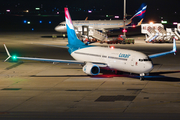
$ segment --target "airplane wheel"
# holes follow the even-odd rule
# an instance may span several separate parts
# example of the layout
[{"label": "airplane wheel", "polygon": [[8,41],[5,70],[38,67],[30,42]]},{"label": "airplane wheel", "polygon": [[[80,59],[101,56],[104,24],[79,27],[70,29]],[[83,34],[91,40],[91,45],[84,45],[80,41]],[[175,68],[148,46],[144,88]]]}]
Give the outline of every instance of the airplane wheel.
[{"label": "airplane wheel", "polygon": [[144,81],[144,76],[140,76],[140,80],[143,81]]}]

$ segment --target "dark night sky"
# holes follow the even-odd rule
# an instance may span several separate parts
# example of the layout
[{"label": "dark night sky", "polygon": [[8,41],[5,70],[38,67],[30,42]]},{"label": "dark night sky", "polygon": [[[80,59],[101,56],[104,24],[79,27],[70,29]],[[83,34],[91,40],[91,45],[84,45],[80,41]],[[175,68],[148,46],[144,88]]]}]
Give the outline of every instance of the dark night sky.
[{"label": "dark night sky", "polygon": [[[2,14],[3,12],[2,11],[6,12],[6,9],[17,9],[15,8],[24,9],[30,9],[34,10],[35,7],[41,7],[43,4],[43,10],[51,11],[47,13],[51,15],[52,9],[57,8],[62,13],[57,17],[47,18],[45,19],[51,20],[52,18],[52,24],[53,22],[55,27],[59,22],[64,21],[64,16],[63,9],[66,5],[69,9],[70,13],[72,17],[72,19],[77,20],[77,19],[81,20],[86,18],[88,15],[89,19],[107,19],[104,17],[105,18],[101,17],[107,15],[119,15],[121,20],[123,17],[123,12],[124,0],[72,0],[1,0],[0,3],[0,12],[1,12],[0,16],[4,15],[5,16],[7,14]],[[179,10],[180,1],[176,0],[126,0],[127,2],[127,14],[132,16],[128,16],[129,18],[132,17],[139,8],[142,3],[146,3],[148,7],[146,12],[144,21],[147,22],[151,21],[151,20],[159,22],[162,16],[164,18],[163,19],[168,21],[172,23],[173,22],[175,21],[180,22],[180,8]],[[7,23],[7,24],[11,24],[15,25],[16,23],[19,24],[17,21],[19,21],[17,20],[23,21],[18,18],[16,18],[16,22],[10,21],[9,21],[11,18],[2,19],[3,17],[0,18],[3,20],[0,20],[1,21],[7,21]],[[23,19],[35,20],[35,19],[39,20],[41,18],[33,17],[29,17],[24,16],[20,19]],[[96,11],[91,14],[87,14],[87,10],[91,10],[89,9],[96,9]],[[75,11],[80,8],[81,8],[81,11]],[[5,23],[0,24],[4,26]],[[82,12],[85,10],[86,12]]]},{"label": "dark night sky", "polygon": [[[28,0],[1,0],[0,3],[1,9],[2,9],[4,5],[20,3],[21,5],[35,7],[40,7],[41,4],[43,4],[43,7],[49,9],[47,8],[54,7],[60,7],[63,9],[64,6],[73,7],[79,7],[83,9],[90,9],[94,8],[99,9],[103,9],[106,14],[117,14],[121,15],[123,12],[123,4],[124,0],[81,0]],[[180,16],[180,11],[179,7],[180,3],[178,0],[127,0],[127,14],[133,15],[138,8],[139,8],[142,3],[146,3],[148,6],[146,16],[149,19],[157,19],[156,17],[162,16],[168,19],[170,17],[176,17],[177,15]]]}]

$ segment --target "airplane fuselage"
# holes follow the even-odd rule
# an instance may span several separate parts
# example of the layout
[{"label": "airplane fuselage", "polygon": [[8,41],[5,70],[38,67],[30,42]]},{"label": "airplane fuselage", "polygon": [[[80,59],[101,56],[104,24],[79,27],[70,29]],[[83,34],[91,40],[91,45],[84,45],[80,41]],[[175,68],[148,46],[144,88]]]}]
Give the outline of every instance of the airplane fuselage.
[{"label": "airplane fuselage", "polygon": [[147,55],[143,54],[143,53],[131,50],[121,49],[115,49],[100,47],[88,47],[86,48],[80,49],[75,51],[71,53],[71,56],[78,61],[80,61],[90,63],[97,63],[95,64],[101,63],[105,63],[111,69],[133,73],[141,74],[142,73],[148,73],[153,69],[153,65],[152,62]]},{"label": "airplane fuselage", "polygon": [[[90,30],[91,29],[103,30],[114,29],[118,29],[123,27],[124,25],[124,21],[122,20],[85,20],[87,21],[83,20],[80,20],[76,21],[72,21],[73,23],[74,28],[77,29],[82,29],[82,26],[88,26]],[[64,22],[66,21],[62,22],[57,26],[55,28],[56,31],[59,32],[65,32],[67,31],[66,26],[66,22]],[[127,25],[132,21],[130,20],[126,20],[125,26],[126,25]]]}]

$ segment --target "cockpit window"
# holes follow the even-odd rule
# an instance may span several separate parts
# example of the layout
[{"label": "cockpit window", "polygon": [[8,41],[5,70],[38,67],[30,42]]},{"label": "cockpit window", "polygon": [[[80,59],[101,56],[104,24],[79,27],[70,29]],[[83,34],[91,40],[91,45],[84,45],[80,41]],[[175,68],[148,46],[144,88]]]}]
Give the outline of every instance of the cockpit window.
[{"label": "cockpit window", "polygon": [[140,62],[144,61],[142,60],[144,59],[139,59]]},{"label": "cockpit window", "polygon": [[140,62],[147,61],[151,61],[151,59],[149,58],[145,59],[139,59]]},{"label": "cockpit window", "polygon": [[59,26],[65,26],[65,24],[59,24]]},{"label": "cockpit window", "polygon": [[144,61],[149,61],[149,59],[144,59]]}]

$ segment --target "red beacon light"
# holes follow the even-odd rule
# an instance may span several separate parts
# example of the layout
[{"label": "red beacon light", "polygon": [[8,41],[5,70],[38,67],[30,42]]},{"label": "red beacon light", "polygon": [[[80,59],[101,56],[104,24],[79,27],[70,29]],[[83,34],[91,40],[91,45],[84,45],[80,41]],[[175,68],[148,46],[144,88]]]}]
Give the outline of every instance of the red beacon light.
[{"label": "red beacon light", "polygon": [[137,26],[133,25],[131,26],[134,28]]},{"label": "red beacon light", "polygon": [[114,49],[114,46],[109,47],[112,49]]},{"label": "red beacon light", "polygon": [[128,31],[125,29],[123,29],[123,33],[126,33]]}]

